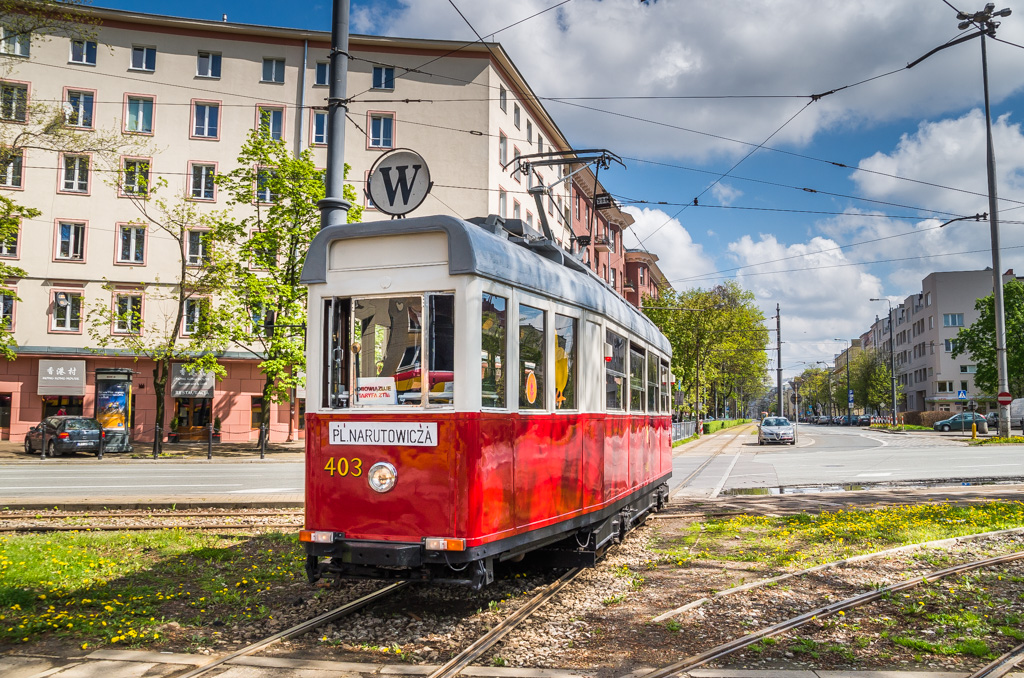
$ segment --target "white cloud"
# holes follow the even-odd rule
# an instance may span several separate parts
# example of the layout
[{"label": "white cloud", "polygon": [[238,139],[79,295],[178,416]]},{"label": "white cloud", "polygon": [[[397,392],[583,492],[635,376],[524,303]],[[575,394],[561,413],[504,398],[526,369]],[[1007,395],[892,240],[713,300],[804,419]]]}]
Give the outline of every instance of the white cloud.
[{"label": "white cloud", "polygon": [[[975,43],[942,51],[909,71],[900,68],[947,40],[957,23],[952,10],[931,0],[819,0],[810,11],[806,0],[734,0],[726,8],[712,0],[642,4],[637,1],[575,0],[496,35],[538,95],[548,97],[615,96],[791,95],[799,98],[717,99],[659,99],[579,102],[588,106],[664,123],[661,127],[551,101],[545,104],[576,145],[598,145],[649,157],[702,158],[721,153],[734,157],[749,151],[750,147],[669,127],[674,126],[759,144],[797,111],[801,114],[770,141],[773,146],[805,143],[823,129],[937,115],[977,103],[979,58]],[[386,32],[395,35],[474,40],[476,36],[445,0],[407,0],[387,21]],[[476,0],[459,5],[469,20],[484,36],[552,6],[551,0]],[[1024,73],[1016,49],[995,42],[989,52],[995,102],[1024,86]],[[1005,21],[999,38],[1024,43],[1024,22]],[[848,89],[842,87],[894,70],[900,72]],[[840,90],[808,105],[810,94]]]},{"label": "white cloud", "polygon": [[712,195],[723,205],[732,205],[735,200],[743,195],[742,191],[734,187],[723,182],[717,182],[711,189]]},{"label": "white cloud", "polygon": [[690,234],[677,219],[672,218],[662,210],[627,206],[622,209],[634,217],[635,223],[623,233],[624,242],[628,248],[635,249],[643,248],[659,255],[658,266],[676,289],[685,289],[691,285],[673,282],[714,273],[715,267],[712,258],[705,253],[702,246],[694,242]]}]

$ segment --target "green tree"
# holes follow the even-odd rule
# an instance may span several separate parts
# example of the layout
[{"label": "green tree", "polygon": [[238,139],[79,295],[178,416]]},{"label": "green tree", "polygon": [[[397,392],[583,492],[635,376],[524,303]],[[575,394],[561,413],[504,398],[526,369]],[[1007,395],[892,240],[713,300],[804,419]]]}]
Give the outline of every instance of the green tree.
[{"label": "green tree", "polygon": [[[965,354],[977,365],[974,383],[981,393],[994,394],[999,393],[998,374],[996,356],[994,294],[976,300],[975,307],[980,316],[970,327],[961,329],[957,336],[952,354],[953,359]],[[1010,392],[1017,395],[1024,393],[1024,282],[1014,279],[1003,284],[1004,298],[1008,376]]]},{"label": "green tree", "polygon": [[854,391],[855,404],[859,407],[872,409],[877,412],[886,409],[891,409],[891,374],[886,353],[873,350],[859,351],[851,363],[851,387]]},{"label": "green tree", "polygon": [[[88,332],[98,350],[116,350],[133,357],[136,362],[142,359],[153,360],[154,391],[156,398],[156,424],[165,432],[165,398],[173,361],[185,363],[189,369],[211,371],[221,377],[225,372],[217,357],[227,348],[220,329],[230,316],[231,310],[217,303],[216,297],[230,284],[235,259],[233,230],[224,227],[223,215],[204,211],[186,195],[165,199],[159,194],[167,188],[163,179],[151,187],[144,181],[137,183],[133,178],[133,189],[126,193],[122,173],[119,177],[119,190],[130,197],[140,212],[139,227],[148,229],[147,246],[161,257],[176,257],[177,273],[169,280],[155,279],[146,283],[146,323],[143,318],[141,303],[130,300],[142,289],[108,283],[105,287],[115,299],[99,299],[91,306],[88,318]],[[162,436],[155,436],[154,450],[159,453]]]},{"label": "green tree", "polygon": [[[24,219],[35,218],[41,214],[40,210],[19,205],[5,195],[0,195],[0,242],[7,243],[16,243],[18,235],[20,222]],[[16,344],[7,316],[4,314],[4,322],[0,323],[0,353],[8,360],[14,360],[16,356],[15,348]],[[24,277],[27,273],[19,267],[0,261],[0,280],[11,280]],[[12,290],[4,288],[0,303],[19,301],[19,299]]]},{"label": "green tree", "polygon": [[[217,178],[217,183],[229,192],[232,215],[224,222],[240,243],[234,272],[235,282],[225,290],[224,304],[233,309],[230,322],[224,324],[225,338],[260,360],[260,369],[265,378],[262,391],[263,403],[291,401],[293,390],[304,383],[306,308],[307,289],[298,281],[308,247],[320,228],[320,213],[316,203],[324,197],[323,173],[317,167],[308,148],[296,156],[283,141],[269,138],[264,128],[251,131],[239,154],[237,168]],[[361,221],[362,211],[354,188],[346,183],[343,197],[353,205],[348,214],[349,223]],[[264,406],[261,415],[262,431],[269,431],[270,408]]]},{"label": "green tree", "polygon": [[767,367],[766,349],[770,335],[764,327],[764,315],[755,305],[752,293],[730,281],[710,289],[697,288],[684,291],[664,290],[658,299],[645,298],[643,304],[645,313],[669,339],[673,352],[672,369],[694,412],[698,411],[697,402],[702,405],[701,411],[708,411],[708,396],[714,388],[722,399],[732,398],[739,393],[752,400],[764,393],[764,374]]}]

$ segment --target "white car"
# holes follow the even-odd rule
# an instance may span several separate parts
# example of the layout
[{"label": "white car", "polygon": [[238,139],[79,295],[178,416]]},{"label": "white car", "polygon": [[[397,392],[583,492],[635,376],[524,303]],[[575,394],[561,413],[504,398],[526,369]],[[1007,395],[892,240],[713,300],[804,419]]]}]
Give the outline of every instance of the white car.
[{"label": "white car", "polygon": [[767,443],[777,443],[795,445],[795,433],[794,426],[786,417],[767,417],[759,423],[758,438],[758,444],[763,445]]}]

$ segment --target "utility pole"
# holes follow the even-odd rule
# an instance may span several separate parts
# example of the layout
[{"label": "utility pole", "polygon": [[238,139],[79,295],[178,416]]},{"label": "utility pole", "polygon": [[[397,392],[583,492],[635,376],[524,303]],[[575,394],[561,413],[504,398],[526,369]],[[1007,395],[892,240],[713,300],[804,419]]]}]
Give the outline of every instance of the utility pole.
[{"label": "utility pole", "polygon": [[783,399],[782,388],[782,367],[781,336],[781,319],[780,306],[777,302],[776,314],[777,328],[776,326],[777,340],[777,406],[778,416],[782,416]]},{"label": "utility pole", "polygon": [[[988,3],[983,10],[970,14],[962,11],[957,13],[958,27],[962,31],[974,26],[978,31],[941,45],[918,59],[908,64],[906,68],[911,68],[937,52],[977,37],[981,38],[982,69],[986,125],[987,172],[994,294],[998,388],[1000,393],[1009,393],[1006,342],[1005,312],[998,224],[998,202],[989,92],[986,37],[994,37],[1000,22],[994,21],[994,17],[1008,17],[1011,13],[1009,7],[996,12],[994,3]],[[999,436],[1009,437],[1009,406],[999,405]]]},{"label": "utility pole", "polygon": [[332,41],[329,66],[330,76],[328,103],[328,142],[325,187],[325,197],[317,203],[321,213],[321,229],[347,223],[347,213],[351,205],[344,199],[345,147],[345,130],[348,107],[346,98],[349,42],[349,0],[333,0]]}]

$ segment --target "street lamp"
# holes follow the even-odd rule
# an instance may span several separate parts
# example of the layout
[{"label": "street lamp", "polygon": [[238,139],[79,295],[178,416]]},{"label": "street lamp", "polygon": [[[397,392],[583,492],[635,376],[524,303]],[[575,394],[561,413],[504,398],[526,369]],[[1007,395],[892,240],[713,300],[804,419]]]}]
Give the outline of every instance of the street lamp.
[{"label": "street lamp", "polygon": [[884,301],[889,304],[889,323],[890,345],[890,360],[891,382],[892,410],[892,425],[895,429],[896,423],[897,399],[896,388],[896,378],[894,357],[895,347],[894,341],[895,335],[895,327],[891,300],[878,298],[873,298],[869,300],[875,302]]},{"label": "street lamp", "polygon": [[[981,38],[982,69],[986,122],[987,164],[988,191],[993,274],[996,336],[996,351],[999,393],[1009,392],[1006,344],[1005,311],[1002,278],[1002,269],[999,244],[998,203],[988,77],[986,36],[994,37],[1000,22],[994,21],[993,17],[1008,17],[1012,11],[1008,8],[996,12],[994,3],[988,3],[983,10],[970,14],[958,11],[957,17],[960,21],[959,30],[965,30],[974,25],[978,31],[941,45],[907,65],[908,70],[937,52],[977,37]],[[1009,437],[1009,406],[999,405],[999,436]]]},{"label": "street lamp", "polygon": [[852,341],[845,339],[835,338],[834,341],[846,342],[847,344],[845,363],[846,363],[846,375],[847,415],[846,425],[852,424],[850,420],[852,415],[851,408],[850,371],[850,350],[852,347]]}]

